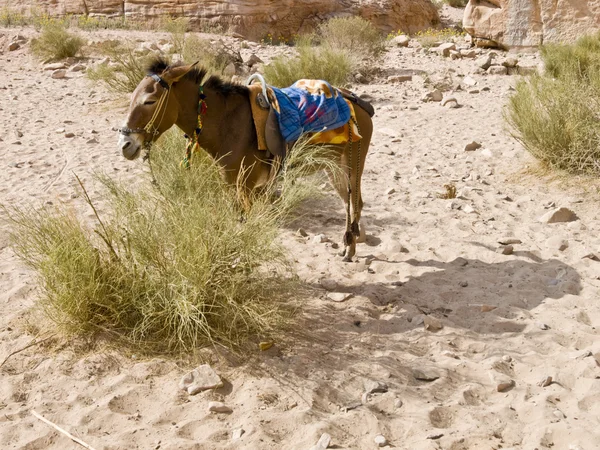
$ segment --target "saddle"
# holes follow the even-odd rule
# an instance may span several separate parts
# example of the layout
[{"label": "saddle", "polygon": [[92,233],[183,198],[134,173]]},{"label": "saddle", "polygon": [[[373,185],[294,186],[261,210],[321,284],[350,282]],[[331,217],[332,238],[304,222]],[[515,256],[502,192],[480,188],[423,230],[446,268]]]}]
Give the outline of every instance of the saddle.
[{"label": "saddle", "polygon": [[[281,122],[282,116],[287,117],[282,108],[294,108],[287,104],[281,105],[278,99],[288,99],[280,90],[267,86],[262,76],[254,73],[247,81],[250,94],[250,99],[252,114],[257,136],[259,150],[265,151],[284,160],[288,150],[296,140],[297,133],[288,133],[288,140],[284,136],[281,129],[286,127]],[[323,95],[329,99],[340,94],[349,109],[348,121],[343,119],[343,125],[332,128],[323,127],[317,122],[312,132],[308,133],[310,137],[309,143],[336,144],[346,144],[350,138],[354,142],[359,141],[362,137],[359,132],[354,110],[354,104],[366,111],[372,117],[374,113],[374,109],[371,104],[360,98],[350,91],[342,88],[332,88],[328,83],[318,80],[300,80],[292,87],[301,92],[306,91],[310,94]],[[315,107],[309,107],[304,110],[293,111],[293,113],[302,115],[309,111],[313,114],[317,121],[324,115],[319,111],[315,111]],[[305,98],[299,101],[305,106]],[[299,120],[305,120],[307,116],[302,116]]]}]

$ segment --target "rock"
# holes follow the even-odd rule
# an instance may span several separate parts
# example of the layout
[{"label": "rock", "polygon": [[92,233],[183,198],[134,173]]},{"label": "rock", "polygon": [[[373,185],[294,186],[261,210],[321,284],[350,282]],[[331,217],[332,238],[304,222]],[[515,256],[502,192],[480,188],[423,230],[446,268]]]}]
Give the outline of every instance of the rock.
[{"label": "rock", "polygon": [[471,49],[461,49],[460,52],[462,58],[474,58],[477,56],[477,52],[475,50]]},{"label": "rock", "polygon": [[460,52],[459,52],[455,50],[450,50],[450,58],[453,60],[457,60],[461,58]]},{"label": "rock", "polygon": [[467,281],[460,281],[459,284],[459,286],[464,288],[469,286],[467,285],[469,285]]},{"label": "rock", "polygon": [[551,210],[539,218],[539,222],[551,224],[552,223],[569,222],[577,220],[577,217],[575,213],[569,209],[565,207],[562,207]]},{"label": "rock", "polygon": [[500,63],[504,66],[508,68],[515,68],[518,64],[518,59],[514,57],[507,57]]},{"label": "rock", "polygon": [[553,236],[548,239],[547,239],[545,244],[549,249],[563,251],[567,249],[569,245],[567,241],[563,239],[559,236]]},{"label": "rock", "polygon": [[51,75],[51,78],[56,79],[62,79],[66,77],[66,73],[67,73],[65,69],[60,69],[53,71]]},{"label": "rock", "polygon": [[465,76],[462,81],[466,86],[473,86],[477,85],[477,81],[476,80],[469,76]]},{"label": "rock", "polygon": [[[524,3],[517,0],[494,0],[490,3],[484,1],[478,2],[470,1],[464,11],[462,23],[465,31],[478,43],[507,48],[518,47],[537,47],[542,44],[553,43],[565,44],[574,42],[580,36],[591,34],[600,29],[600,0],[574,0],[557,2],[556,0],[537,0],[534,7],[523,8]],[[518,21],[514,18],[518,13]],[[528,2],[528,6],[534,5]]]},{"label": "rock", "polygon": [[498,241],[499,244],[504,245],[511,245],[520,244],[523,242],[519,239],[510,237],[506,237],[499,240]]},{"label": "rock", "polygon": [[441,106],[444,106],[450,108],[454,108],[458,107],[458,102],[455,97],[449,96],[444,96],[442,100],[441,101]]},{"label": "rock", "polygon": [[437,372],[431,369],[423,368],[425,369],[413,369],[412,372],[415,379],[423,381],[427,381],[429,382],[437,380],[440,376]]},{"label": "rock", "polygon": [[494,383],[496,384],[496,388],[497,392],[505,392],[513,388],[515,384],[514,380],[503,374],[499,373],[495,373],[493,376]]},{"label": "rock", "polygon": [[439,439],[445,435],[442,433],[436,433],[434,434],[427,435],[426,439],[435,440]]},{"label": "rock", "polygon": [[470,151],[474,151],[482,147],[483,146],[479,143],[475,141],[472,141],[472,142],[465,145],[464,150],[466,152]]},{"label": "rock", "polygon": [[331,436],[327,433],[323,433],[319,439],[316,445],[312,446],[310,450],[325,450],[330,446],[331,440]]},{"label": "rock", "polygon": [[220,377],[210,366],[205,364],[200,366],[184,376],[181,380],[179,385],[180,389],[186,390],[189,395],[194,395],[201,391],[223,387],[223,383]]},{"label": "rock", "polygon": [[264,61],[255,54],[253,53],[248,59],[245,63],[247,66],[251,67],[259,63],[263,63]]},{"label": "rock", "polygon": [[232,440],[235,441],[241,439],[242,435],[246,432],[245,431],[243,428],[239,427],[239,428],[234,429],[232,433]]},{"label": "rock", "polygon": [[301,236],[302,237],[308,237],[308,233],[302,228],[299,228],[297,231],[297,235]]},{"label": "rock", "polygon": [[79,63],[70,67],[69,71],[74,72],[76,72],[85,71],[86,67],[84,64]]},{"label": "rock", "polygon": [[497,307],[492,305],[491,305],[484,304],[480,305],[480,311],[485,313],[486,312],[490,312],[496,309],[497,309]]},{"label": "rock", "polygon": [[327,294],[327,297],[331,300],[335,302],[343,302],[353,296],[351,295],[353,294],[349,293],[332,292]]},{"label": "rock", "polygon": [[434,50],[443,56],[446,57],[450,56],[450,51],[452,50],[456,50],[456,45],[453,43],[443,43]]},{"label": "rock", "polygon": [[60,62],[56,63],[53,63],[47,64],[43,66],[43,70],[51,70],[53,71],[66,68],[66,66],[64,63]]},{"label": "rock", "polygon": [[589,253],[588,253],[583,256],[582,255],[582,259],[589,259],[595,261],[600,261],[600,256],[599,256],[595,253],[591,252]]},{"label": "rock", "polygon": [[369,394],[378,393],[383,393],[388,392],[388,385],[385,383],[377,381],[370,380],[365,382],[364,381],[364,385],[365,393]]},{"label": "rock", "polygon": [[233,410],[222,402],[210,401],[212,402],[209,402],[208,410],[211,412],[222,413],[231,413]]},{"label": "rock", "polygon": [[325,234],[318,234],[313,237],[313,243],[318,244],[329,242],[329,240]]},{"label": "rock", "polygon": [[486,70],[491,66],[492,62],[492,58],[491,54],[487,54],[482,56],[476,59],[475,64],[480,68],[484,70]]},{"label": "rock", "polygon": [[539,329],[544,330],[549,330],[550,328],[547,324],[540,322],[536,322],[536,325]]},{"label": "rock", "polygon": [[95,138],[92,138],[86,141],[86,144],[96,144],[100,142],[94,137]]},{"label": "rock", "polygon": [[537,384],[542,387],[546,387],[552,384],[553,383],[553,379],[552,376],[549,376],[545,377]]},{"label": "rock", "polygon": [[13,41],[8,44],[8,51],[15,51],[19,49],[20,48],[20,44],[19,42]]},{"label": "rock", "polygon": [[362,84],[368,84],[369,82],[369,81],[362,73],[358,72],[353,75],[353,76],[356,82]]},{"label": "rock", "polygon": [[441,91],[437,89],[436,89],[427,93],[422,97],[422,101],[425,102],[431,101],[438,102],[442,101],[443,97],[443,95]]},{"label": "rock", "polygon": [[514,249],[512,245],[503,245],[505,246],[501,246],[495,251],[498,253],[505,255],[510,255],[513,253]]},{"label": "rock", "polygon": [[423,320],[424,326],[425,329],[431,331],[437,331],[443,328],[443,324],[442,324],[441,320],[438,319],[432,316],[426,315]]},{"label": "rock", "polygon": [[390,41],[392,45],[398,46],[401,47],[406,47],[409,45],[410,39],[408,36],[404,35],[400,35],[395,37]]},{"label": "rock", "polygon": [[502,360],[509,363],[512,362],[513,358],[509,355],[504,355],[502,358]]},{"label": "rock", "polygon": [[329,291],[333,291],[338,287],[338,283],[335,280],[331,279],[324,278],[319,281],[320,285],[325,289]]},{"label": "rock", "polygon": [[374,438],[374,442],[379,446],[377,447],[383,447],[387,445],[388,443],[387,439],[382,435],[378,435]]},{"label": "rock", "polygon": [[396,192],[395,188],[391,187],[393,188],[388,188],[385,192],[386,195],[391,195],[395,193]]},{"label": "rock", "polygon": [[563,412],[557,409],[553,412],[553,415],[557,418],[561,420],[566,418],[566,417]]},{"label": "rock", "polygon": [[75,134],[71,132],[68,132],[64,134],[64,137],[67,138],[71,138],[75,137]]},{"label": "rock", "polygon": [[468,214],[470,214],[476,212],[474,208],[471,205],[467,204],[462,207],[462,211]]},{"label": "rock", "polygon": [[223,70],[223,75],[227,77],[231,77],[235,75],[236,75],[237,68],[233,62],[232,62],[228,64],[227,65]]},{"label": "rock", "polygon": [[400,83],[405,82],[412,81],[413,77],[412,75],[408,74],[406,75],[393,75],[388,77],[387,80],[390,83]]},{"label": "rock", "polygon": [[507,75],[508,73],[508,68],[504,66],[500,65],[492,65],[494,66],[490,66],[487,70],[487,73],[491,75]]}]

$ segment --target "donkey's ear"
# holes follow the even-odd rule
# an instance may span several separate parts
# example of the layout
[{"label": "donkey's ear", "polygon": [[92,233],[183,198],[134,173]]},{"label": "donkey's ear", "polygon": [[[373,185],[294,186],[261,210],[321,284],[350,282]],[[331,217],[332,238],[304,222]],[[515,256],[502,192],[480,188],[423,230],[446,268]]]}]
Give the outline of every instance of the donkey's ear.
[{"label": "donkey's ear", "polygon": [[191,70],[192,70],[196,63],[195,64],[189,65],[178,66],[171,68],[167,69],[161,76],[167,83],[171,84],[177,82],[187,74]]}]

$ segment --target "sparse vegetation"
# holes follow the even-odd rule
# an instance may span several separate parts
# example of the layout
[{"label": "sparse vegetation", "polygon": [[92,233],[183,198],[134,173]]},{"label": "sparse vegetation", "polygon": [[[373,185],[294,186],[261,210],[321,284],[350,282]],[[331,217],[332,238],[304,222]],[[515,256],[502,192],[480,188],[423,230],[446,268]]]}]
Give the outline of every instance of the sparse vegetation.
[{"label": "sparse vegetation", "polygon": [[361,59],[379,56],[385,49],[383,35],[368,21],[360,17],[345,17],[343,18],[335,18],[326,22],[319,27],[319,35],[321,44],[336,51],[344,51],[357,58]]},{"label": "sparse vegetation", "polygon": [[87,77],[93,81],[105,83],[111,91],[119,93],[130,93],[134,90],[146,74],[146,68],[151,58],[149,55],[142,56],[136,55],[132,47],[124,45],[117,41],[106,41],[100,46],[99,50],[103,53],[108,56],[113,65],[103,64],[99,64],[87,70]]},{"label": "sparse vegetation", "polygon": [[69,32],[63,23],[56,21],[51,21],[43,26],[40,37],[31,41],[31,50],[37,56],[43,59],[59,60],[69,57],[79,55],[84,44],[84,40],[80,37]]},{"label": "sparse vegetation", "polygon": [[574,173],[600,174],[600,123],[597,118],[600,106],[600,59],[598,51],[600,47],[600,34],[582,38],[574,45],[547,45],[542,48],[542,55],[546,68],[545,75],[536,74],[525,80],[519,82],[505,112],[505,117],[512,129],[514,135],[535,158],[548,167]]},{"label": "sparse vegetation", "polygon": [[417,33],[413,36],[420,43],[422,47],[429,48],[440,44],[445,42],[454,41],[464,36],[465,33],[453,28],[437,29],[431,28]]},{"label": "sparse vegetation", "polygon": [[[40,295],[39,306],[66,334],[91,336],[98,334],[115,338],[150,351],[169,351],[188,350],[215,342],[234,347],[252,336],[259,338],[276,337],[279,328],[289,322],[292,304],[286,300],[298,295],[298,286],[283,249],[277,242],[278,227],[290,217],[297,203],[318,190],[315,185],[296,180],[299,176],[331,162],[322,148],[299,144],[305,148],[291,153],[286,171],[262,193],[253,197],[252,206],[245,210],[243,221],[233,187],[224,184],[215,162],[202,152],[194,156],[190,170],[182,170],[178,164],[183,152],[183,141],[178,133],[168,133],[153,151],[152,165],[155,184],[137,182],[138,190],[118,183],[105,176],[99,178],[108,192],[103,209],[109,213],[99,216],[92,200],[82,191],[97,218],[95,230],[88,229],[69,208],[8,211],[12,225],[11,240],[16,252],[39,276]],[[276,189],[281,189],[281,195],[271,202]]]}]

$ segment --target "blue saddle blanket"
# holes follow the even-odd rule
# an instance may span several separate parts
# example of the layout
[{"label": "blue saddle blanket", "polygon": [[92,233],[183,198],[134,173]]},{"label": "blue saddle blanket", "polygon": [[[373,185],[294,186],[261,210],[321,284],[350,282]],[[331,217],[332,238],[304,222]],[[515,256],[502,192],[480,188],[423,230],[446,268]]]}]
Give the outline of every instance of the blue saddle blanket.
[{"label": "blue saddle blanket", "polygon": [[348,123],[351,117],[351,110],[345,99],[339,91],[323,80],[299,80],[290,87],[281,89],[270,87],[277,100],[274,106],[278,116],[280,130],[285,141],[290,142],[296,141],[303,133],[317,133],[325,130],[336,129]]}]

